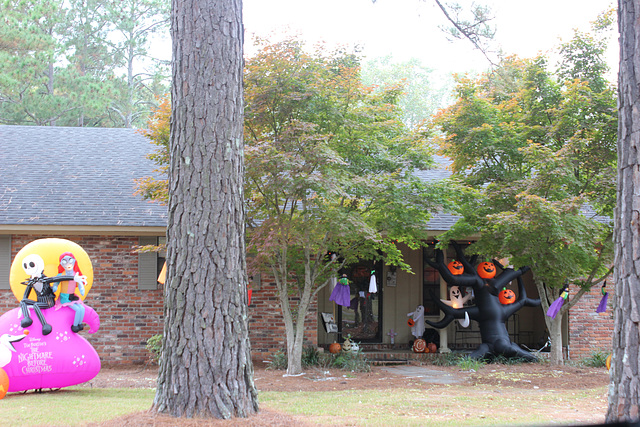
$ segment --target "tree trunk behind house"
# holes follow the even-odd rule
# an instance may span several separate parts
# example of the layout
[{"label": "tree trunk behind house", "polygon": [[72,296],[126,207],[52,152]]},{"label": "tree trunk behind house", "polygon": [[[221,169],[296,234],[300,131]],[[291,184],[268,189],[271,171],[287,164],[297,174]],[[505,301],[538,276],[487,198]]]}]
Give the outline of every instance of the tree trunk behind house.
[{"label": "tree trunk behind house", "polygon": [[209,1],[205,0],[172,0],[173,67],[169,186],[169,211],[167,263],[168,267],[165,295],[163,352],[153,410],[175,416],[228,418],[249,416],[257,411],[257,393],[255,388],[248,335],[243,202],[243,131],[242,60],[243,33],[241,0]]},{"label": "tree trunk behind house", "polygon": [[640,147],[640,48],[640,0],[619,0],[618,13],[620,40],[619,98],[617,207],[614,220],[615,268],[614,275],[615,287],[613,350],[608,410],[606,417],[607,422],[622,420],[632,420],[637,421],[640,417],[640,356],[639,352],[640,330],[640,209],[638,205],[640,189],[639,151]]}]

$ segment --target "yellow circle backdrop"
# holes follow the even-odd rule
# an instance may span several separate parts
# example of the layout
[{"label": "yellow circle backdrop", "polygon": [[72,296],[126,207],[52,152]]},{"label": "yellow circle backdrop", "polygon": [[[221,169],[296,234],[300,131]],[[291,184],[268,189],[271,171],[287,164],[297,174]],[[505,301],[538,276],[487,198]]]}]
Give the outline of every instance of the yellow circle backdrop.
[{"label": "yellow circle backdrop", "polygon": [[[77,264],[82,274],[86,276],[87,280],[84,296],[78,295],[84,301],[92,286],[93,280],[93,270],[90,258],[82,247],[76,243],[65,239],[53,238],[34,240],[23,247],[17,254],[12,263],[10,271],[10,284],[12,292],[18,301],[22,301],[26,287],[21,282],[28,280],[29,277],[22,267],[22,261],[27,255],[36,254],[40,256],[44,261],[45,265],[44,270],[44,275],[48,277],[53,277],[58,274],[58,270],[60,255],[65,252],[71,252],[77,260]],[[34,291],[32,291],[29,298],[33,300],[37,299]],[[59,288],[56,296],[61,292]]]}]

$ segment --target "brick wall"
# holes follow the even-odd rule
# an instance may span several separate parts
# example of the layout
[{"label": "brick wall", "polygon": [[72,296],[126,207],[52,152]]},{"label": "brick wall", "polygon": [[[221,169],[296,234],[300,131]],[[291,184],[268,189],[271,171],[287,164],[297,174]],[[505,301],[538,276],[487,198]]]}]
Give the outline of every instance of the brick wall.
[{"label": "brick wall", "polygon": [[[163,310],[162,289],[151,291],[138,291],[138,254],[132,251],[132,247],[138,244],[138,237],[98,236],[46,236],[63,238],[74,241],[84,248],[92,261],[94,272],[94,279],[92,287],[85,300],[86,304],[94,308],[100,318],[100,329],[96,334],[81,333],[95,348],[104,364],[126,363],[131,364],[147,362],[149,356],[146,346],[147,339],[153,335],[162,332],[163,325],[162,318]],[[18,306],[18,302],[10,290],[2,290],[0,294],[0,314]],[[20,249],[29,242],[45,236],[33,236],[13,235],[12,240],[12,260]]]},{"label": "brick wall", "polygon": [[[251,304],[249,308],[249,333],[253,358],[259,360],[265,360],[278,351],[286,352],[286,338],[285,327],[274,278],[263,276],[260,286],[253,286]],[[317,327],[318,323],[317,300],[311,302],[305,323],[305,335],[304,346],[317,346]],[[297,298],[291,298],[294,303]]]},{"label": "brick wall", "polygon": [[[613,294],[614,286],[609,284],[606,289],[609,293],[607,312],[600,314],[596,313],[595,311],[602,297],[600,287],[595,287],[585,294],[576,305],[572,307],[569,313],[569,353],[571,360],[577,361],[591,356],[594,352],[599,351],[607,353],[611,352],[612,345],[613,323]],[[575,295],[579,288],[571,285],[569,293]]]},{"label": "brick wall", "polygon": [[[93,308],[100,317],[100,330],[95,334],[81,333],[95,348],[104,364],[136,364],[145,363],[149,357],[145,342],[150,337],[163,331],[163,301],[162,288],[152,291],[138,291],[138,255],[131,248],[138,244],[138,237],[98,236],[42,236],[12,235],[12,260],[22,247],[37,238],[56,237],[72,240],[82,246],[92,260],[94,272],[94,282],[84,302]],[[264,360],[279,350],[285,351],[285,328],[273,278],[264,277],[260,286],[254,286],[249,313],[249,330],[253,359]],[[305,328],[305,345],[317,345],[317,302],[313,301],[306,319]],[[0,290],[0,315],[18,306],[18,302],[10,290]]]}]

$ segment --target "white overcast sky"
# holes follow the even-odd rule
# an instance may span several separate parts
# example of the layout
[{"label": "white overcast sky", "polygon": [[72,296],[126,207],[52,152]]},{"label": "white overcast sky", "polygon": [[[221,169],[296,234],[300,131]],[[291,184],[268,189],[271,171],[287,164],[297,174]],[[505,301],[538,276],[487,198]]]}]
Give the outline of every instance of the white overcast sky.
[{"label": "white overcast sky", "polygon": [[[245,28],[245,51],[251,52],[253,34],[274,38],[286,31],[290,34],[298,34],[304,39],[311,41],[323,40],[329,43],[356,44],[362,46],[365,57],[376,57],[390,54],[399,61],[414,57],[422,59],[424,65],[443,73],[474,71],[484,70],[488,64],[479,53],[475,52],[466,41],[449,42],[437,26],[448,24],[433,0],[377,0],[375,4],[367,0],[243,0],[243,17]],[[504,52],[517,54],[522,57],[531,57],[540,52],[546,52],[558,45],[560,39],[567,41],[571,38],[574,28],[589,32],[589,23],[614,3],[608,0],[479,0],[493,8],[497,29],[496,40]],[[609,60],[616,68],[613,79],[617,70],[617,46],[612,46]],[[614,31],[611,46],[617,44],[617,35]],[[457,0],[462,6],[469,5],[471,1]]]}]

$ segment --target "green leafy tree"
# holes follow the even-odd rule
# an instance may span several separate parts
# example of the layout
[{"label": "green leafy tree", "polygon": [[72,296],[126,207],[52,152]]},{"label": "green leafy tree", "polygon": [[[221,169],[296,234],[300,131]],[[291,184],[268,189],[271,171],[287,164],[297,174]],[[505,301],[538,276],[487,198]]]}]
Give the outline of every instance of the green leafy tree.
[{"label": "green leafy tree", "polygon": [[305,322],[310,304],[342,265],[360,259],[385,259],[390,263],[407,267],[396,245],[400,241],[416,249],[426,237],[429,212],[446,204],[443,190],[439,185],[428,186],[413,174],[416,169],[428,167],[430,151],[425,141],[404,126],[397,103],[402,91],[401,86],[373,89],[361,83],[358,57],[345,51],[329,52],[322,46],[312,53],[304,52],[301,42],[290,39],[280,43],[264,45],[256,56],[247,60],[245,74],[246,199],[250,238],[249,249],[254,252],[253,267],[264,270],[275,278],[286,331],[288,374],[300,374]]},{"label": "green leafy tree", "polygon": [[[163,29],[162,24],[166,24],[167,5],[153,3],[153,7],[135,1],[127,11],[131,19],[122,19],[122,3],[105,0],[69,1],[11,0],[0,4],[3,19],[0,23],[0,122],[11,124],[58,125],[65,126],[138,126],[143,125],[157,94],[166,93],[165,75],[157,67],[141,72],[144,66],[153,67],[153,61],[142,62],[138,60],[145,55],[149,34]],[[135,25],[126,26],[133,20]]]},{"label": "green leafy tree", "polygon": [[362,68],[362,79],[364,84],[379,87],[383,90],[391,86],[400,85],[403,89],[398,101],[398,105],[402,112],[402,120],[406,126],[413,129],[430,117],[443,105],[445,98],[444,88],[436,89],[433,83],[432,70],[423,65],[417,58],[402,62],[394,62],[391,56],[373,59],[365,62]]},{"label": "green leafy tree", "polygon": [[163,32],[167,30],[170,3],[164,0],[120,0],[107,2],[108,17],[112,25],[111,33],[115,41],[112,43],[114,54],[120,66],[126,71],[120,78],[117,92],[110,107],[111,116],[124,127],[131,127],[144,124],[150,112],[156,97],[166,93],[167,87],[161,83],[166,71],[166,64],[150,57],[148,50],[150,37]]},{"label": "green leafy tree", "polygon": [[469,187],[460,205],[463,218],[442,240],[478,234],[480,239],[469,249],[476,253],[508,258],[513,265],[530,265],[545,313],[566,282],[580,285],[580,290],[566,301],[556,318],[544,316],[551,338],[552,362],[562,363],[561,319],[590,287],[600,285],[610,273],[612,251],[610,219],[613,213],[616,128],[617,124],[615,91],[609,84],[602,84],[606,68],[586,66],[576,59],[590,57],[596,51],[583,35],[577,34],[573,40],[562,47],[563,62],[556,73],[549,70],[544,56],[525,61],[510,57],[503,61],[498,72],[489,74],[477,80],[460,79],[457,91],[458,101],[439,115],[435,121],[443,133],[441,141],[444,153],[453,159],[454,176]]}]

